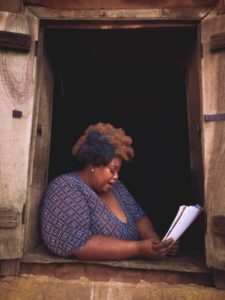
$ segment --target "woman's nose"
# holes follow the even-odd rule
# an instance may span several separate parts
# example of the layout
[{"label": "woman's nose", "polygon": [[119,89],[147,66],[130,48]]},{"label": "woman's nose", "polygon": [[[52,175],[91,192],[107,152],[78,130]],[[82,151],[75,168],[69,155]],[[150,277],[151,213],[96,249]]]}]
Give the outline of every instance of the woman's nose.
[{"label": "woman's nose", "polygon": [[113,176],[113,179],[116,180],[118,179],[119,175],[118,171],[116,171]]}]

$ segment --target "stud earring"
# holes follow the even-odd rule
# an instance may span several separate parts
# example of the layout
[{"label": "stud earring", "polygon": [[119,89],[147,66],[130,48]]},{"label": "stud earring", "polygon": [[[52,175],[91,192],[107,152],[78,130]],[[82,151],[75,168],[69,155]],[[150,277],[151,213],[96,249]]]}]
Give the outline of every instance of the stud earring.
[{"label": "stud earring", "polygon": [[93,169],[92,167],[91,172],[94,172],[94,168]]}]

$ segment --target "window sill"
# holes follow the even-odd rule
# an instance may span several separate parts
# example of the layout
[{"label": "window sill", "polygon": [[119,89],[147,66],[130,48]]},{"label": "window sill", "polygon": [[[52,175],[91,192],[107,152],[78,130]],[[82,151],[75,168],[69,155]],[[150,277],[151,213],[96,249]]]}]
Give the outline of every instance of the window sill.
[{"label": "window sill", "polygon": [[111,261],[83,261],[71,258],[63,258],[49,253],[42,245],[33,252],[25,254],[22,260],[22,263],[39,263],[43,264],[60,263],[66,263],[81,264],[79,263],[100,265],[118,268],[146,270],[174,271],[175,272],[200,273],[209,274],[212,272],[207,268],[205,264],[204,258],[196,254],[192,254],[180,255],[176,257],[169,257],[164,260],[157,260],[135,259],[131,259]]}]

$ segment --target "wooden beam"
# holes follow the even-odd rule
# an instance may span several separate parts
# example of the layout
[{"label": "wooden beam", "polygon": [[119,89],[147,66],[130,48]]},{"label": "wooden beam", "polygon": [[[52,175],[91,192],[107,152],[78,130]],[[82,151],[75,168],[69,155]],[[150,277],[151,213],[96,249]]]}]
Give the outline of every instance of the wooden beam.
[{"label": "wooden beam", "polygon": [[88,20],[92,21],[96,20],[100,21],[109,20],[117,20],[125,21],[132,20],[165,21],[169,20],[172,21],[176,20],[177,21],[199,21],[205,17],[212,9],[210,8],[189,8],[159,9],[115,9],[83,10],[73,10],[53,9],[42,7],[37,7],[29,6],[29,8],[33,14],[35,14],[39,19],[51,21],[54,20],[68,21],[75,20]]},{"label": "wooden beam", "polygon": [[64,9],[70,10],[73,9],[133,9],[137,9],[141,8],[146,9],[164,8],[169,9],[174,8],[201,7],[215,7],[218,1],[219,0],[203,0],[199,1],[187,0],[166,0],[168,1],[162,0],[155,1],[143,0],[142,1],[136,0],[88,0],[84,1],[64,0],[24,0],[24,3],[28,5],[42,6],[47,8]]},{"label": "wooden beam", "polygon": [[23,52],[29,52],[31,45],[31,36],[27,34],[11,32],[7,31],[0,31],[0,50],[7,50]]}]

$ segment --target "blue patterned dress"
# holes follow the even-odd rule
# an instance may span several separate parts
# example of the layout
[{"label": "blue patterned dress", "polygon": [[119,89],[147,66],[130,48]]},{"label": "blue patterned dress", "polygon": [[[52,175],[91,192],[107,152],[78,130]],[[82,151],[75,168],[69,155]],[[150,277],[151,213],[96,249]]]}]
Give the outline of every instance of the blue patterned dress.
[{"label": "blue patterned dress", "polygon": [[127,223],[123,223],[114,215],[110,211],[104,204],[96,193],[87,185],[81,180],[79,176],[74,173],[69,173],[59,176],[50,182],[44,194],[40,208],[40,222],[41,232],[44,244],[46,245],[50,252],[63,257],[67,257],[71,256],[82,247],[92,235],[100,235],[113,237],[125,240],[138,240],[139,237],[136,225],[136,221],[145,216],[144,212],[123,184],[119,180],[112,186],[112,192],[119,202],[127,218]]}]

